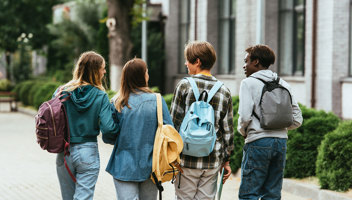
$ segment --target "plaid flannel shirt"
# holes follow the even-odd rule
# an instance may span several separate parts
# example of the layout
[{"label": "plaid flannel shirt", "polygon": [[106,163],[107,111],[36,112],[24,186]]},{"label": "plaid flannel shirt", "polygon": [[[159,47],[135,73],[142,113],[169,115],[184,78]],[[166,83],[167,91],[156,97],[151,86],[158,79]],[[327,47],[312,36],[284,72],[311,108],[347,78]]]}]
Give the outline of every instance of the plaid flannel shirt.
[{"label": "plaid flannel shirt", "polygon": [[[183,167],[197,169],[212,169],[218,167],[228,160],[234,149],[233,122],[233,113],[231,93],[227,87],[223,85],[214,96],[210,102],[213,107],[215,119],[215,130],[217,134],[217,137],[213,152],[209,156],[203,157],[195,157],[181,154],[181,166]],[[175,90],[170,110],[174,125],[177,131],[179,130],[184,117],[190,106],[195,100],[191,85],[186,79],[182,79],[178,84]],[[199,89],[200,94],[205,89],[208,93],[217,80],[215,77],[199,74],[193,76]]]}]

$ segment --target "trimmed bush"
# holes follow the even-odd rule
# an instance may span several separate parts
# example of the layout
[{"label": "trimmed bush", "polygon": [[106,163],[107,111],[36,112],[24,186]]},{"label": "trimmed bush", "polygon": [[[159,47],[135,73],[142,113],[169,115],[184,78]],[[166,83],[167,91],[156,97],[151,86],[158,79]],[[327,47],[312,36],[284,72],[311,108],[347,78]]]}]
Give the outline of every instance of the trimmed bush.
[{"label": "trimmed bush", "polygon": [[231,169],[233,173],[236,173],[241,166],[241,164],[243,153],[244,139],[242,135],[237,131],[238,120],[239,116],[238,112],[239,104],[239,98],[238,96],[234,96],[233,98],[232,96],[233,109],[233,113],[234,117],[233,117],[234,137],[234,151],[230,158],[230,163]]},{"label": "trimmed bush", "polygon": [[16,95],[16,100],[19,101],[20,101],[19,93],[21,89],[25,83],[26,82],[21,82],[17,84],[16,84],[13,90],[11,91],[14,92]]},{"label": "trimmed bush", "polygon": [[316,165],[316,173],[319,179],[320,184],[323,189],[328,189],[340,191],[345,191],[352,187],[352,125],[352,121],[346,121],[341,123],[336,130],[325,135],[324,139],[321,144],[318,155]]},{"label": "trimmed bush", "polygon": [[30,92],[31,88],[35,85],[36,81],[34,80],[27,80],[29,81],[24,81],[22,86],[22,84],[21,83],[21,88],[19,90],[19,94],[18,92],[19,99],[23,104],[24,105],[30,105],[29,102],[30,102],[29,97]]},{"label": "trimmed bush", "polygon": [[13,88],[12,87],[11,81],[10,81],[7,79],[3,79],[1,80],[0,81],[0,91],[9,91]]},{"label": "trimmed bush", "polygon": [[28,94],[27,101],[28,99],[28,105],[32,105],[33,107],[34,103],[34,96],[36,92],[44,83],[43,81],[36,81],[32,86],[29,91]]},{"label": "trimmed bush", "polygon": [[338,117],[332,113],[327,113],[323,111],[319,111],[312,109],[307,108],[304,106],[300,106],[304,120],[302,126],[297,129],[288,132],[287,152],[286,157],[285,177],[289,177],[302,178],[316,175],[315,174],[315,165],[318,152],[318,147],[323,139],[325,134],[332,131],[336,129],[340,121]]},{"label": "trimmed bush", "polygon": [[173,99],[173,94],[167,94],[163,96],[164,99],[168,107],[169,111],[170,111],[172,99]]},{"label": "trimmed bush", "polygon": [[113,96],[117,93],[115,91],[111,90],[107,90],[106,92],[108,95],[110,101],[112,97],[115,97]]},{"label": "trimmed bush", "polygon": [[63,84],[57,82],[49,82],[44,84],[35,92],[34,97],[33,105],[35,108],[39,108],[39,107],[43,102],[51,99],[53,94],[58,87]]}]

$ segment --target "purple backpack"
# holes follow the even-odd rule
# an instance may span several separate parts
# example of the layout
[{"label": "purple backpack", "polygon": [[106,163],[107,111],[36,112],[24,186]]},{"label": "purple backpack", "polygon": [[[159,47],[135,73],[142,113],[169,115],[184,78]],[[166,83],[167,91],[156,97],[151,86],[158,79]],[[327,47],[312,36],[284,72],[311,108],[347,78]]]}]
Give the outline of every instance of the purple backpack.
[{"label": "purple backpack", "polygon": [[[60,91],[54,98],[41,104],[38,111],[37,115],[35,116],[36,130],[37,141],[43,150],[46,150],[51,153],[59,153],[64,152],[64,159],[65,165],[67,170],[74,182],[77,182],[74,176],[68,167],[65,158],[65,156],[69,155],[70,134],[68,120],[63,102],[67,101],[70,98],[71,94],[64,94]],[[67,96],[64,98],[62,97]]]},{"label": "purple backpack", "polygon": [[66,147],[68,151],[69,139],[70,141],[69,133],[69,129],[67,117],[65,108],[63,102],[69,99],[70,95],[64,99],[60,99],[64,96],[60,94],[52,99],[41,104],[39,108],[38,113],[35,117],[37,141],[43,150],[46,150],[51,153],[59,153],[63,152]]}]

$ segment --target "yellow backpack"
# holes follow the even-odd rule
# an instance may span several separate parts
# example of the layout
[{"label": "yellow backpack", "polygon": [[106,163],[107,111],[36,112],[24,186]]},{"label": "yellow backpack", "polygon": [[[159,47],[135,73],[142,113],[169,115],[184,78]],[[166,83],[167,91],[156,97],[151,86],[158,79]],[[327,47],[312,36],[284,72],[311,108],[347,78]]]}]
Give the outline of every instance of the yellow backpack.
[{"label": "yellow backpack", "polygon": [[157,107],[158,127],[156,132],[153,150],[152,171],[151,179],[155,183],[158,188],[159,192],[159,199],[161,200],[161,193],[163,190],[161,183],[172,180],[175,178],[178,172],[176,164],[180,163],[180,154],[183,148],[183,142],[181,137],[177,131],[173,126],[169,125],[163,125],[162,107],[161,96],[158,92],[156,95],[157,99]]}]

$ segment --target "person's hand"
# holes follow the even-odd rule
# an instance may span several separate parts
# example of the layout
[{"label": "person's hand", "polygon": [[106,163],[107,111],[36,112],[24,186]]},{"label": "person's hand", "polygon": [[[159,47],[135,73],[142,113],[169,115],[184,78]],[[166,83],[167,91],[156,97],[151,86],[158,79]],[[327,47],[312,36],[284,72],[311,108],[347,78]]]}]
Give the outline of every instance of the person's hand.
[{"label": "person's hand", "polygon": [[174,161],[173,163],[180,172],[183,173],[183,171],[180,165],[177,161]]},{"label": "person's hand", "polygon": [[221,173],[223,168],[224,168],[224,172],[223,181],[222,179],[224,185],[226,181],[230,176],[232,171],[231,172],[231,168],[228,160],[227,162],[225,162],[221,168],[220,173]]}]

